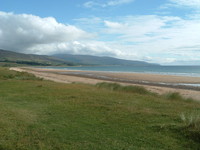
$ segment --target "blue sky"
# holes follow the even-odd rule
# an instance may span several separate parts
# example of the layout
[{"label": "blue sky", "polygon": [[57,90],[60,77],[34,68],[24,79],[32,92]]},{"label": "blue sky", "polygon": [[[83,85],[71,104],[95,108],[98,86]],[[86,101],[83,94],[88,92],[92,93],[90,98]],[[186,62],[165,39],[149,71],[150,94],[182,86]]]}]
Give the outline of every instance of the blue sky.
[{"label": "blue sky", "polygon": [[0,48],[24,53],[47,54],[61,53],[80,54],[87,54],[101,56],[111,56],[126,59],[148,61],[148,62],[165,64],[200,65],[200,0],[78,0],[74,1],[70,0],[49,1],[45,0],[31,0],[27,1],[23,0],[0,0]]}]

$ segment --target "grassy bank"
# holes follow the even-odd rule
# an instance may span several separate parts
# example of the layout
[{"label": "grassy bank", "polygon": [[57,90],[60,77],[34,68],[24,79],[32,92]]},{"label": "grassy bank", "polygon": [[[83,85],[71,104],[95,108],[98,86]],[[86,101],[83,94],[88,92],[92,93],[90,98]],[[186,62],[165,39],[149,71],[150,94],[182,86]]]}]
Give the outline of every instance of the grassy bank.
[{"label": "grassy bank", "polygon": [[184,99],[176,93],[172,93],[164,96],[160,96],[150,93],[144,89],[139,87],[125,87],[115,84],[107,84],[103,83],[95,86],[80,84],[61,84],[48,81],[44,81],[29,74],[10,71],[4,68],[0,68],[0,150],[28,149],[31,150],[46,149],[50,150],[59,149],[61,150],[66,149],[111,150],[154,149],[198,149],[200,146],[200,134],[198,114],[200,114],[200,104],[191,100]]}]

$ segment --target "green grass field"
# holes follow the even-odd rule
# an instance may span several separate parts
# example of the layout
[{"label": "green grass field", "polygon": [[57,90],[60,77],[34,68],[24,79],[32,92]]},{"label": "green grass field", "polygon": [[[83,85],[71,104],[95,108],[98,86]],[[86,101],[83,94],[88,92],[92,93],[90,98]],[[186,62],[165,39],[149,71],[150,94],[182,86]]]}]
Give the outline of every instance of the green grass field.
[{"label": "green grass field", "polygon": [[172,150],[194,149],[196,150],[200,148],[200,103],[187,99],[183,99],[178,93],[173,93],[161,96],[151,93],[140,87],[123,87],[116,84],[107,84],[103,83],[95,86],[80,84],[62,84],[49,81],[45,81],[37,78],[32,75],[25,73],[18,73],[13,71],[9,71],[5,68],[0,68],[0,150],[93,150],[150,150],[167,149]]}]

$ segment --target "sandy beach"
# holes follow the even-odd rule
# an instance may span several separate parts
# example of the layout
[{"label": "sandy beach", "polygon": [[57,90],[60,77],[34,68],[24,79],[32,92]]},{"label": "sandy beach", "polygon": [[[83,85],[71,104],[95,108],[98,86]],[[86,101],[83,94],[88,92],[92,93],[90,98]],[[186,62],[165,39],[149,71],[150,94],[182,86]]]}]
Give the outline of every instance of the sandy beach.
[{"label": "sandy beach", "polygon": [[9,69],[17,71],[23,71],[31,73],[46,80],[49,80],[62,83],[71,83],[76,82],[90,84],[95,84],[101,82],[116,82],[125,85],[137,85],[142,86],[148,89],[149,91],[154,92],[160,94],[164,94],[170,92],[178,92],[183,96],[187,98],[191,97],[192,98],[196,100],[200,101],[200,87],[189,86],[191,85],[189,84],[200,84],[200,77],[175,76],[171,75],[146,74],[138,73],[116,73],[110,72],[88,71],[76,71],[68,70],[50,69],[32,68],[28,67],[24,68],[16,68],[14,67]]}]

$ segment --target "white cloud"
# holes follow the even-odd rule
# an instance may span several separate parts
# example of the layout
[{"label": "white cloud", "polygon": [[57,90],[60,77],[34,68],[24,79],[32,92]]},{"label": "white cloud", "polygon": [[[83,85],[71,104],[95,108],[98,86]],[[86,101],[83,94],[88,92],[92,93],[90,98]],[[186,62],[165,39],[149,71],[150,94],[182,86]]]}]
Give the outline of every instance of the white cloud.
[{"label": "white cloud", "polygon": [[44,18],[36,16],[24,14],[18,15],[11,13],[0,12],[0,48],[10,50],[21,52],[40,54],[66,53],[77,54],[86,54],[104,56],[113,56],[121,58],[136,60],[143,60],[151,62],[168,63],[177,61],[194,60],[195,57],[198,61],[200,57],[200,43],[199,45],[200,34],[199,30],[200,24],[200,16],[190,17],[187,20],[180,17],[167,16],[149,15],[126,16],[115,18],[84,18],[76,20],[80,27],[86,29],[91,32],[95,32],[95,37],[93,33],[89,33],[73,25],[67,25],[59,23],[52,17]]},{"label": "white cloud", "polygon": [[89,40],[91,41],[76,41],[64,43],[60,43],[54,44],[55,43],[50,44],[36,45],[35,46],[28,49],[29,52],[36,52],[40,54],[50,54],[61,53],[80,54],[86,55],[85,54],[91,55],[102,56],[117,56],[121,55],[121,51],[110,46],[104,42]]},{"label": "white cloud", "polygon": [[40,46],[42,47],[43,45],[48,44],[57,44],[65,42],[69,42],[74,40],[78,40],[90,38],[92,35],[74,26],[70,25],[65,25],[57,22],[54,18],[50,17],[46,18],[39,18],[41,17],[31,15],[23,14],[18,15],[11,13],[0,12],[0,38],[1,36],[0,44],[0,48],[27,52],[28,49],[34,49],[35,45]]},{"label": "white cloud", "polygon": [[[178,60],[185,60],[195,58],[200,58],[200,43],[199,45],[200,34],[199,30],[200,24],[200,17],[189,17],[188,19],[184,19],[180,17],[169,16],[147,15],[140,15],[136,16],[130,16],[108,19],[98,19],[98,22],[90,28],[94,28],[98,27],[98,34],[103,36],[98,38],[101,40],[106,40],[107,45],[113,48],[118,49],[121,53],[120,55],[116,54],[117,57],[129,59],[145,60],[151,62],[169,63]],[[91,17],[83,20],[86,22],[93,22]],[[88,26],[89,24],[83,22]],[[104,26],[101,26],[103,22]]]},{"label": "white cloud", "polygon": [[108,1],[105,5],[106,6],[114,6],[118,5],[127,4],[132,2],[135,0],[110,0],[112,1]]},{"label": "white cloud", "polygon": [[166,9],[174,7],[179,8],[189,8],[196,11],[197,12],[199,12],[200,4],[200,0],[167,0],[169,1],[165,4],[159,7],[162,9]]},{"label": "white cloud", "polygon": [[95,38],[94,34],[89,33],[82,30],[74,26],[70,25],[65,25],[57,22],[54,18],[50,17],[46,18],[41,18],[37,16],[30,15],[24,14],[18,15],[11,13],[0,12],[0,48],[2,49],[15,51],[20,52],[38,54],[48,54],[61,53],[82,54],[86,54],[104,56],[116,56],[121,54],[121,51],[116,48],[111,47],[106,42],[96,41],[93,39]]},{"label": "white cloud", "polygon": [[84,3],[83,6],[87,8],[91,8],[96,5],[97,5],[99,4],[93,1],[88,1]]},{"label": "white cloud", "polygon": [[114,6],[126,4],[133,2],[135,0],[110,0],[110,1],[103,3],[98,2],[94,1],[88,1],[83,4],[84,7],[89,8],[97,7],[101,7],[106,8],[104,7]]},{"label": "white cloud", "polygon": [[177,5],[178,6],[182,6],[196,8],[200,8],[200,0],[170,0],[171,3]]},{"label": "white cloud", "polygon": [[105,21],[104,20],[105,25],[110,28],[115,29],[120,29],[126,27],[124,25],[117,22]]}]

